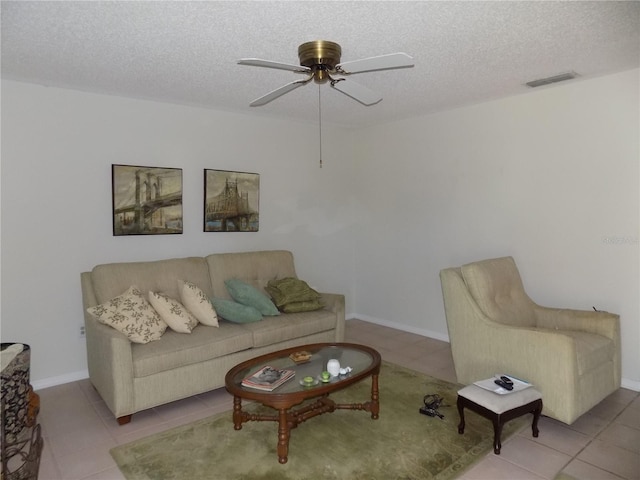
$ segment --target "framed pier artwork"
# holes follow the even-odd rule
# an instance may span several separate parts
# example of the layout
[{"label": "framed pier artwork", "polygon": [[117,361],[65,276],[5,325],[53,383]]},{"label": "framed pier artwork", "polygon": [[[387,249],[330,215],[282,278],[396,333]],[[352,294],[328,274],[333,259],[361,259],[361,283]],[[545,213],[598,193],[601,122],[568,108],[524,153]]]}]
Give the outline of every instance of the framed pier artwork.
[{"label": "framed pier artwork", "polygon": [[182,234],[183,230],[182,193],[182,169],[123,165],[112,164],[113,236],[135,235]]},{"label": "framed pier artwork", "polygon": [[205,232],[257,232],[259,228],[259,174],[242,172],[204,169],[204,224],[203,228]]}]

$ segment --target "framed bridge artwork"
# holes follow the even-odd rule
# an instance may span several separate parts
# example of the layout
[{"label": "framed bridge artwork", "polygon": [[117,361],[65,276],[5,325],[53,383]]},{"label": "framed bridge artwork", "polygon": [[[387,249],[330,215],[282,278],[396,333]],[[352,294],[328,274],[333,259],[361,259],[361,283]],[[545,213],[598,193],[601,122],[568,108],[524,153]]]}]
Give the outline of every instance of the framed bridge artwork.
[{"label": "framed bridge artwork", "polygon": [[113,236],[135,235],[181,234],[183,230],[182,193],[182,169],[123,165],[112,164]]},{"label": "framed bridge artwork", "polygon": [[229,171],[204,169],[204,232],[257,232],[259,228],[259,174]]}]

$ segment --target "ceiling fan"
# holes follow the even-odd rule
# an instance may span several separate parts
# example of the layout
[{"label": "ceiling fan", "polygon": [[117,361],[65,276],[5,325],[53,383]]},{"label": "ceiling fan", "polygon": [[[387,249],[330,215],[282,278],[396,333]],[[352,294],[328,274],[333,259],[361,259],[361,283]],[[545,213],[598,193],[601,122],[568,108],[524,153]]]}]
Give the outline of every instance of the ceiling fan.
[{"label": "ceiling fan", "polygon": [[383,70],[414,67],[413,58],[405,53],[396,53],[372,57],[341,63],[341,48],[339,44],[329,41],[320,40],[301,44],[298,49],[300,65],[295,65],[254,58],[244,58],[239,60],[237,64],[286,70],[308,75],[305,79],[294,81],[274,90],[251,102],[250,106],[262,106],[289,92],[314,80],[317,84],[329,83],[333,88],[367,106],[376,104],[382,100],[381,96],[364,86],[345,78],[333,78],[337,76],[343,77],[353,74]]}]

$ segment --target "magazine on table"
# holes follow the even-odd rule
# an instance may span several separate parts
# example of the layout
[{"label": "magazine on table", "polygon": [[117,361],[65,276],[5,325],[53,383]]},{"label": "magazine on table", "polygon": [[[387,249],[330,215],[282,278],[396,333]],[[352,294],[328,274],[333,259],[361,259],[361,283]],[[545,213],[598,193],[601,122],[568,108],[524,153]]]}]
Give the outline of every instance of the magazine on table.
[{"label": "magazine on table", "polygon": [[290,369],[279,369],[269,366],[264,366],[246,378],[241,382],[243,386],[260,390],[271,391],[278,387],[295,376],[295,371]]},{"label": "magazine on table", "polygon": [[[475,382],[474,385],[501,395],[504,395],[520,391],[532,386],[532,384],[528,382],[506,374],[496,374],[495,377]],[[503,376],[504,376],[511,380],[513,385],[511,390],[506,389],[495,383]]]}]

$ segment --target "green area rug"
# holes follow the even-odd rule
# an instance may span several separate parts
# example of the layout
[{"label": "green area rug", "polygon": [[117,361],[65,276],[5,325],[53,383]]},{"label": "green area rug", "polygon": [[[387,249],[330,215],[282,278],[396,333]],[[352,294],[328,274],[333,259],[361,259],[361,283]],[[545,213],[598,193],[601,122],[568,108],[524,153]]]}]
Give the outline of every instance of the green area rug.
[{"label": "green area rug", "polygon": [[[340,410],[312,418],[291,431],[288,463],[280,465],[277,458],[277,422],[247,422],[240,431],[234,430],[230,411],[182,426],[112,449],[111,453],[127,480],[189,479],[194,480],[399,480],[452,479],[493,449],[493,430],[491,422],[465,409],[466,425],[464,435],[457,434],[458,414],[455,405],[459,386],[383,361],[380,378],[380,419],[372,420],[368,412]],[[370,378],[330,396],[340,403],[367,401],[370,397]],[[419,411],[425,394],[438,394],[444,399],[439,411],[445,415],[444,419],[422,415]],[[530,416],[525,416],[504,425],[502,441],[531,422]],[[248,412],[266,408],[255,404],[245,407]]]}]

